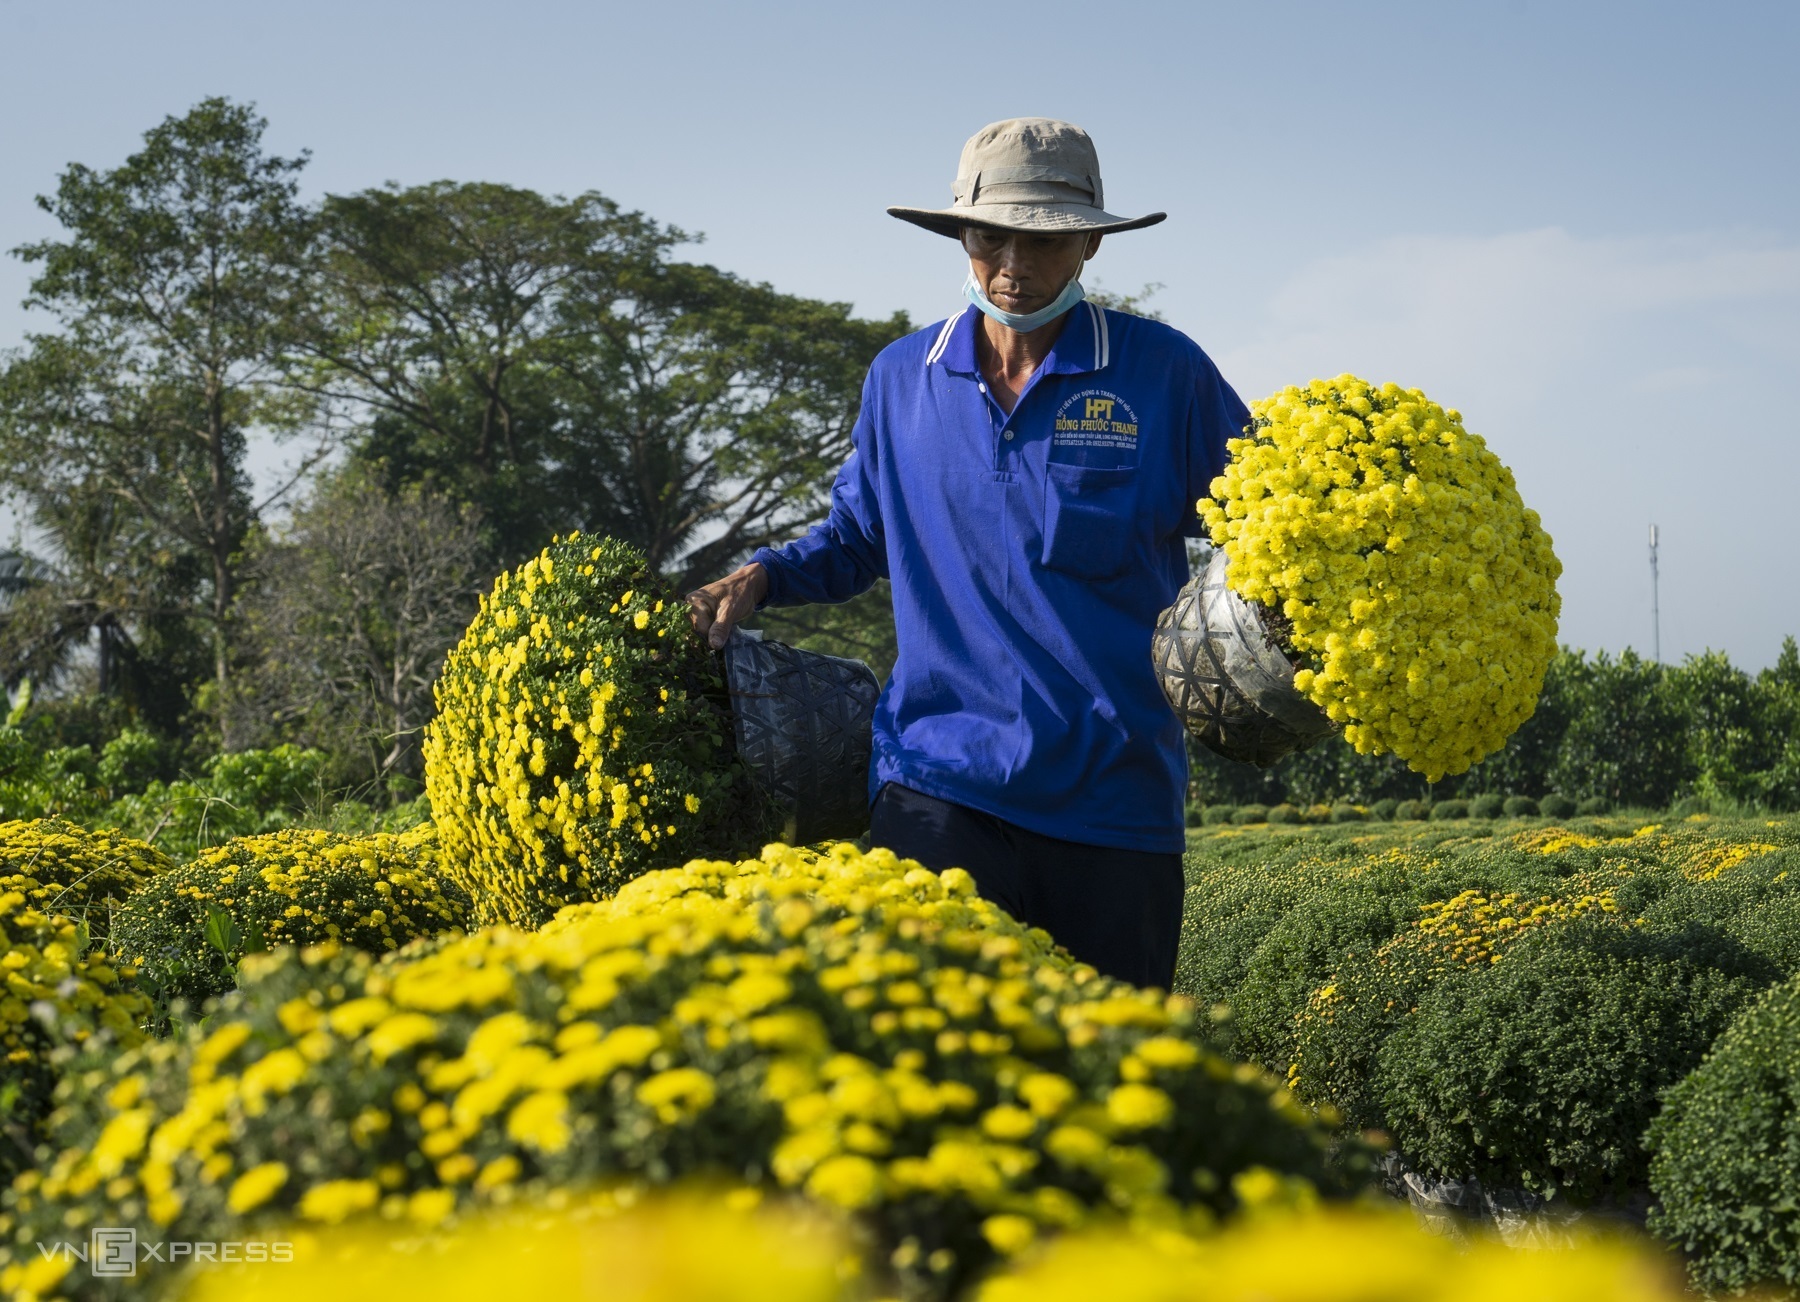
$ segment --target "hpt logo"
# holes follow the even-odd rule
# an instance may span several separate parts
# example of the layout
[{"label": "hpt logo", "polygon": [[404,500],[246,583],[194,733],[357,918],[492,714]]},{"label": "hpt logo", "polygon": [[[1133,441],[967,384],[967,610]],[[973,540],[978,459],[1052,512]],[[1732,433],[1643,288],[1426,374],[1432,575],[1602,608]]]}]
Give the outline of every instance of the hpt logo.
[{"label": "hpt logo", "polygon": [[1100,389],[1085,389],[1065,399],[1055,415],[1052,427],[1053,446],[1108,448],[1134,450],[1140,433],[1138,417],[1128,402],[1116,393]]},{"label": "hpt logo", "polygon": [[136,1229],[128,1227],[96,1227],[91,1234],[89,1263],[92,1274],[99,1277],[131,1277],[136,1275],[138,1257]]}]

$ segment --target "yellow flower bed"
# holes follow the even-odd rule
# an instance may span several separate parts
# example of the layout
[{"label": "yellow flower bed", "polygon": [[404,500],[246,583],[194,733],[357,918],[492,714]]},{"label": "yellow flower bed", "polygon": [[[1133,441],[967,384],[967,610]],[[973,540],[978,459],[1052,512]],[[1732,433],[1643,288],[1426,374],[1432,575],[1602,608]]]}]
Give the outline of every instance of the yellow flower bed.
[{"label": "yellow flower bed", "polygon": [[196,1008],[207,996],[222,994],[235,983],[234,965],[246,951],[333,941],[380,954],[417,939],[467,927],[471,909],[467,894],[442,867],[435,829],[428,824],[404,833],[349,836],[316,829],[294,829],[231,840],[152,880],[120,909],[114,932],[114,946],[169,998],[180,996]]},{"label": "yellow flower bed", "polygon": [[670,593],[638,553],[618,541],[569,535],[497,582],[458,647],[450,655],[435,690],[438,711],[424,740],[425,782],[446,857],[474,898],[479,922],[539,926],[564,904],[600,898],[648,867],[699,854],[731,853],[761,844],[769,826],[767,812],[733,757],[721,672],[691,631],[687,604]]},{"label": "yellow flower bed", "polygon": [[1254,404],[1252,436],[1230,441],[1232,459],[1198,509],[1228,559],[1227,581],[1241,596],[1286,615],[1293,649],[1307,660],[1294,685],[1324,709],[1360,754],[1392,752],[1432,780],[1462,771],[1499,747],[1533,711],[1556,643],[1559,563],[1535,513],[1523,507],[1510,471],[1461,420],[1420,393],[1343,376],[1287,389]]},{"label": "yellow flower bed", "polygon": [[0,893],[15,891],[46,914],[60,914],[86,923],[93,938],[105,939],[111,915],[126,898],[173,865],[167,857],[149,845],[111,830],[90,832],[60,819],[0,821]]},{"label": "yellow flower bed", "polygon": [[106,1040],[125,1048],[143,1041],[139,1023],[149,1012],[149,1002],[135,990],[129,969],[123,970],[94,945],[85,924],[73,918],[44,912],[17,889],[0,888],[0,1082],[0,1181],[27,1165],[62,1064],[60,1053]]},{"label": "yellow flower bed", "polygon": [[264,1215],[330,1222],[366,1212],[429,1226],[474,1207],[622,1174],[660,1182],[701,1171],[789,1189],[860,1216],[912,1294],[944,1297],[997,1254],[1021,1253],[1042,1234],[1111,1218],[1146,1226],[1201,1228],[1234,1205],[1233,1176],[1254,1164],[1326,1181],[1326,1132],[1269,1076],[1212,1054],[1195,1042],[1193,1006],[1103,978],[977,897],[966,872],[932,873],[888,853],[838,845],[826,854],[773,845],[756,861],[698,861],[638,878],[606,902],[570,908],[536,934],[499,927],[385,960],[322,948],[246,959],[246,983],[205,1034],[121,1055],[61,1117],[61,1154],[7,1197],[24,1243],[65,1223],[135,1225],[159,1238],[221,1239]]},{"label": "yellow flower bed", "polygon": [[1527,1302],[1677,1302],[1685,1296],[1678,1271],[1646,1242],[1622,1237],[1582,1236],[1565,1247],[1513,1249],[1486,1238],[1466,1247],[1419,1227],[1409,1212],[1362,1209],[1309,1212],[1252,1218],[1214,1239],[1197,1242],[1168,1237],[1155,1240],[1117,1235],[1085,1236],[1059,1242],[1029,1267],[994,1278],[976,1291],[973,1302],[1157,1302]]},{"label": "yellow flower bed", "polygon": [[[863,1302],[884,1295],[882,1262],[856,1262],[854,1241],[837,1226],[790,1204],[771,1205],[737,1191],[721,1195],[702,1191],[647,1198],[568,1194],[552,1204],[486,1214],[421,1246],[397,1241],[391,1228],[363,1223],[324,1231],[295,1225],[271,1237],[291,1250],[291,1263],[205,1267],[182,1293],[183,1302],[387,1302],[396,1297],[428,1297],[443,1302],[485,1302],[508,1297],[573,1298],[595,1296],[598,1280],[609,1302]],[[1579,1236],[1565,1246],[1510,1249],[1488,1238],[1466,1247],[1420,1228],[1404,1210],[1306,1210],[1259,1214],[1210,1238],[1114,1233],[1074,1235],[976,1287],[971,1302],[1470,1302],[1678,1302],[1684,1295],[1671,1264],[1642,1241],[1622,1236]],[[70,1264],[56,1258],[30,1267],[39,1286],[53,1286]]]}]

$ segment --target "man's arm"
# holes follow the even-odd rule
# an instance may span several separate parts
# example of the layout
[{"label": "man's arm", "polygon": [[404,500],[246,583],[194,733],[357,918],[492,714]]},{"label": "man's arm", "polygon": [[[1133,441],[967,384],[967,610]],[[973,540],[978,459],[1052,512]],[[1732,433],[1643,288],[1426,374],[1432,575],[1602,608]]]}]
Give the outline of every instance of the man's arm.
[{"label": "man's arm", "polygon": [[688,594],[694,627],[715,650],[724,645],[733,626],[765,606],[843,602],[867,589],[888,572],[876,480],[877,457],[871,384],[865,384],[862,404],[852,435],[852,451],[834,481],[828,519],[810,529],[807,534],[777,549],[758,548],[749,563],[724,578]]},{"label": "man's arm", "polygon": [[1227,440],[1243,436],[1251,418],[1249,410],[1207,358],[1196,375],[1195,394],[1189,407],[1185,440],[1185,453],[1187,465],[1187,499],[1180,533],[1188,537],[1206,537],[1207,530],[1196,509],[1196,502],[1211,494],[1211,481],[1224,470],[1228,457]]}]

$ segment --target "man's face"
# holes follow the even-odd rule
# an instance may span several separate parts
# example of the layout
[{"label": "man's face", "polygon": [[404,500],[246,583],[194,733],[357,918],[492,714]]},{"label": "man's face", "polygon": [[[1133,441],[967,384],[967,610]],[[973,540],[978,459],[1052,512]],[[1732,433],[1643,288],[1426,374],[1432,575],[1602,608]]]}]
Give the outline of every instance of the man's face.
[{"label": "man's face", "polygon": [[1051,234],[1008,231],[976,226],[963,226],[961,239],[978,283],[991,302],[1008,312],[1026,314],[1049,306],[1083,263],[1098,249],[1102,237],[1097,234]]}]

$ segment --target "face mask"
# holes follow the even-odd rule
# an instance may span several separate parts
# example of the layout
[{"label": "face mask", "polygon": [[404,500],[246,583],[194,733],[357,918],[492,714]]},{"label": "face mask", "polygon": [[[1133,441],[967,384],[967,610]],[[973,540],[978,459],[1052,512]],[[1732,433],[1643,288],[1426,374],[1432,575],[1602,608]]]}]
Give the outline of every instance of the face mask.
[{"label": "face mask", "polygon": [[977,280],[972,265],[964,286],[965,296],[989,318],[1018,332],[1028,333],[1050,322],[1083,300],[1085,292],[1080,282],[1080,275],[1085,266],[1085,257],[1073,276],[1053,302],[1038,311],[1026,314],[1012,313],[1000,308],[988,298]]}]

